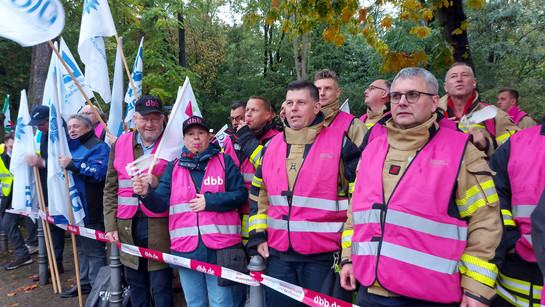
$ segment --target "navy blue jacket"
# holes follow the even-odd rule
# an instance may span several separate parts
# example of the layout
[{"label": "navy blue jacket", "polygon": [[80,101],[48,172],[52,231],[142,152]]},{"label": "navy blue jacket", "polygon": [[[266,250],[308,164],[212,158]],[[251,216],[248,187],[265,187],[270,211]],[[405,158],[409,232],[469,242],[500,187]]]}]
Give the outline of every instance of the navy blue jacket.
[{"label": "navy blue jacket", "polygon": [[[208,160],[221,152],[217,143],[209,145],[205,151],[194,157],[186,147],[183,148],[182,157],[168,163],[156,190],[151,189],[146,197],[140,197],[146,208],[156,213],[161,213],[167,211],[169,207],[170,201],[173,167],[184,167],[189,169],[196,187],[201,188]],[[242,176],[236,165],[230,156],[224,154],[225,168],[225,193],[212,193],[208,192],[204,194],[206,205],[205,210],[210,211],[223,212],[237,209],[245,203],[248,197],[248,192]]]},{"label": "navy blue jacket", "polygon": [[109,153],[110,149],[106,143],[95,136],[94,129],[76,139],[69,139],[68,143],[72,158],[71,162],[66,167],[66,169],[72,171],[74,176],[75,185],[79,193],[85,210],[86,216],[84,220],[85,224],[92,224],[103,223],[103,193],[108,165]]}]

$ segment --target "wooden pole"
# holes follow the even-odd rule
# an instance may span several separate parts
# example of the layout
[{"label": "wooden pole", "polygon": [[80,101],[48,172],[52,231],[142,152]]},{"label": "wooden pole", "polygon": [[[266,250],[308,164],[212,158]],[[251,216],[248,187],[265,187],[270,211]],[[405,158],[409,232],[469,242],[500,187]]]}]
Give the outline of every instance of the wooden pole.
[{"label": "wooden pole", "polygon": [[122,45],[120,41],[120,38],[116,33],[115,36],[117,43],[120,48],[122,58],[127,75],[136,100],[138,100],[139,96],[138,98],[135,87],[127,64]]},{"label": "wooden pole", "polygon": [[62,57],[57,49],[51,40],[49,40],[49,45],[57,56],[75,83],[82,94],[86,100],[87,103],[95,114],[99,121],[101,123],[108,134],[112,135],[111,133],[104,122],[95,108],[93,104],[87,96],[85,92],[73,74],[70,68],[67,64],[62,58]]},{"label": "wooden pole", "polygon": [[[49,224],[46,220],[40,219],[44,230],[46,244],[46,248],[53,287],[54,293],[61,293],[62,289],[59,276],[58,268],[54,252]],[[36,165],[33,168],[36,185],[38,196],[39,207],[41,211],[46,212],[45,206],[45,202],[38,169]]]},{"label": "wooden pole", "polygon": [[[73,251],[75,266],[76,278],[78,291],[79,307],[83,307],[82,299],[81,284],[79,270],[79,263],[76,246],[76,239],[75,234],[71,231],[71,236]],[[70,224],[74,226],[74,220],[72,208],[71,201],[69,186],[68,173],[66,169],[64,169],[65,183],[68,201],[69,210],[70,218]]]}]

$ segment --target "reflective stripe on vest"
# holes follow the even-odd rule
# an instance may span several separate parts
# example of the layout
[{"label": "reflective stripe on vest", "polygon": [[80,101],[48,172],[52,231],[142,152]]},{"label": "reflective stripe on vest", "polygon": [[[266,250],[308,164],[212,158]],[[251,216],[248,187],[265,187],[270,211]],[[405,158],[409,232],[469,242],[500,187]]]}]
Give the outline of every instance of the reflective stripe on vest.
[{"label": "reflective stripe on vest", "polygon": [[[467,234],[467,225],[464,221],[449,216],[448,207],[468,139],[468,136],[450,129],[441,128],[433,138],[421,149],[405,171],[387,203],[383,204],[384,199],[382,176],[386,158],[389,146],[386,135],[380,135],[367,145],[363,151],[352,200],[354,224],[354,232],[352,236],[352,258],[355,276],[362,285],[369,286],[378,281],[382,287],[392,292],[418,299],[442,303],[458,303],[461,299],[460,274],[457,268],[462,267],[471,274],[494,277],[494,271],[489,272],[486,265],[467,259],[467,263],[461,261],[466,244]],[[426,287],[422,287],[422,276],[426,277]],[[431,163],[440,159],[441,163]],[[381,127],[376,124],[373,129]]]},{"label": "reflective stripe on vest", "polygon": [[[175,164],[172,174],[172,182],[173,192],[170,198],[169,215],[169,230],[171,242],[171,249],[180,252],[191,252],[197,248],[200,236],[206,247],[214,249],[221,249],[241,243],[241,223],[238,210],[232,210],[225,212],[206,211],[194,212],[189,208],[190,200],[196,198],[197,191],[194,184],[189,170]],[[224,168],[224,154],[221,153],[212,157],[208,162],[203,179],[201,188],[199,193],[204,194],[208,192],[213,193],[220,193],[225,192],[225,184],[226,178]],[[210,178],[215,180],[206,180]]]},{"label": "reflective stripe on vest", "polygon": [[535,192],[545,190],[545,163],[536,163],[536,161],[545,161],[545,135],[541,135],[542,124],[518,132],[510,138],[510,150],[509,161],[507,167],[511,189],[511,210],[514,222],[521,236],[515,246],[515,250],[525,261],[536,262],[531,237],[530,215],[538,203],[541,193]]},{"label": "reflective stripe on vest", "polygon": [[[133,197],[134,191],[132,185],[131,177],[128,174],[125,167],[130,163],[134,161],[133,140],[135,131],[125,134],[123,134],[117,139],[115,147],[115,153],[113,165],[118,174],[118,200],[117,217],[123,219],[130,219],[135,215],[139,207],[146,216],[151,217],[167,217],[169,212],[159,213],[154,213],[149,210],[139,201],[137,197]],[[168,161],[162,159],[158,159],[156,164],[153,169],[152,174],[156,176],[161,175],[164,171],[168,162]],[[154,154],[157,149],[160,140],[159,138],[151,153]],[[147,173],[147,169],[142,171]]]},{"label": "reflective stripe on vest", "polygon": [[[268,231],[268,242],[269,246],[282,252],[288,250],[290,245],[297,252],[304,254],[311,254],[341,250],[341,236],[344,223],[346,219],[347,201],[337,195],[338,168],[344,132],[324,126],[311,147],[300,169],[292,191],[291,204],[283,194],[288,191],[286,160],[287,145],[282,134],[275,136],[270,142],[262,160],[263,180],[267,189],[270,204],[266,217],[266,227]],[[250,220],[250,229],[256,229],[258,225],[263,225],[263,216]],[[262,185],[255,177],[253,185]]]}]

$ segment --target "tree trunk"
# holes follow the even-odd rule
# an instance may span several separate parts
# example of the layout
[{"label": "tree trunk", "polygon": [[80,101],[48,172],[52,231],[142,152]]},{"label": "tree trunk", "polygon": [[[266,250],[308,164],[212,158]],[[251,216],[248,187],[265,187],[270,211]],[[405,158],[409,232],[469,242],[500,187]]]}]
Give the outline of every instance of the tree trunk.
[{"label": "tree trunk", "polygon": [[454,49],[453,57],[456,62],[464,62],[474,69],[474,64],[472,58],[466,29],[460,34],[453,34],[453,31],[461,27],[462,22],[466,20],[466,16],[463,9],[463,0],[452,0],[453,5],[448,7],[449,8],[443,7],[438,9],[438,17],[440,22],[443,39],[447,41]]},{"label": "tree trunk", "polygon": [[37,45],[32,48],[31,71],[30,70],[29,90],[28,99],[30,106],[30,110],[35,106],[42,104],[44,88],[50,61],[52,55],[52,51],[47,42]]},{"label": "tree trunk", "polygon": [[179,66],[184,67],[188,66],[187,65],[186,59],[185,42],[185,29],[184,18],[182,13],[178,13],[178,20],[180,24],[178,32],[179,40]]},{"label": "tree trunk", "polygon": [[293,36],[293,44],[295,65],[297,73],[297,80],[307,80],[309,72],[308,69],[310,48],[309,43],[309,34],[307,33],[303,35],[297,35],[299,34]]},{"label": "tree trunk", "polygon": [[265,76],[267,75],[268,67],[269,62],[268,64],[269,55],[268,57],[269,49],[268,34],[270,26],[266,23],[264,25],[264,35],[263,37],[264,41],[264,45],[263,64],[263,75]]}]

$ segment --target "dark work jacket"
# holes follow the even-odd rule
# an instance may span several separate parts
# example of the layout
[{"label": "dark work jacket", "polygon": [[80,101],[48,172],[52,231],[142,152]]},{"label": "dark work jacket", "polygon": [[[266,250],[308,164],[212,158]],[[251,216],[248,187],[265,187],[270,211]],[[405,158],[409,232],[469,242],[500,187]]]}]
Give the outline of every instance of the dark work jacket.
[{"label": "dark work jacket", "polygon": [[85,224],[92,224],[103,223],[103,193],[108,165],[109,151],[110,150],[107,144],[95,136],[93,128],[90,131],[76,139],[69,139],[68,143],[72,158],[66,169],[72,171],[74,175],[74,181],[80,195],[85,210],[86,216],[84,220]]}]

